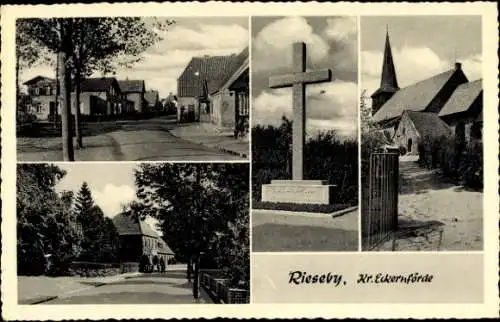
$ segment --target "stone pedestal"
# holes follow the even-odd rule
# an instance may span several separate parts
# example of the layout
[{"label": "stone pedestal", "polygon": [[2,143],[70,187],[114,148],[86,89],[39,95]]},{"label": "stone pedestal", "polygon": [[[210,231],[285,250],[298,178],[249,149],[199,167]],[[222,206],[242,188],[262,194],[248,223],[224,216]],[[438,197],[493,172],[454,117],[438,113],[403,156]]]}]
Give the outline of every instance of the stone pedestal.
[{"label": "stone pedestal", "polygon": [[318,180],[272,180],[270,184],[266,184],[262,185],[262,201],[267,202],[298,203],[296,204],[328,204],[332,201],[335,185],[328,185],[326,181]]}]

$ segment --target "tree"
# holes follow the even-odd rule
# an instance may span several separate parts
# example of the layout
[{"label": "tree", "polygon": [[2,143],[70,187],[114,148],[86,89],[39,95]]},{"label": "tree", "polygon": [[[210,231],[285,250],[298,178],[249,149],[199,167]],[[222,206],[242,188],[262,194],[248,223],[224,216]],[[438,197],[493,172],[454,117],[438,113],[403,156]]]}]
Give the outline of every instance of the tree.
[{"label": "tree", "polygon": [[[81,187],[76,197],[75,210],[78,215],[78,216],[82,216],[87,212],[94,206],[94,202],[92,196],[90,188],[88,186],[87,182],[83,182]],[[78,218],[81,219],[83,218]]]},{"label": "tree", "polygon": [[76,91],[75,117],[77,146],[82,148],[79,107],[80,99],[80,83],[82,78],[91,74],[96,71],[100,71],[104,74],[113,72],[118,66],[129,67],[143,58],[139,55],[156,42],[162,39],[161,34],[173,21],[167,20],[163,21],[155,20],[148,22],[141,18],[127,17],[119,17],[115,18],[75,18],[23,19],[23,30],[27,38],[33,40],[27,48],[37,50],[44,48],[57,55],[58,72],[56,77],[60,86],[63,148],[63,161],[74,161],[74,156],[72,136],[71,96],[72,86],[71,75],[74,76]]},{"label": "tree", "polygon": [[106,218],[101,208],[96,205],[92,197],[91,191],[86,182],[83,182],[81,187],[77,195],[75,203],[75,211],[76,217],[81,226],[82,232],[81,253],[78,260],[97,262],[113,262],[117,260],[119,248],[119,236],[111,219]]},{"label": "tree", "polygon": [[64,193],[60,195],[55,191],[55,185],[66,173],[56,166],[48,164],[19,164],[17,168],[17,248],[18,274],[25,275],[53,274],[57,275],[62,274],[67,270],[69,264],[76,255],[76,250],[79,243],[76,227],[76,220],[68,205],[69,194]]},{"label": "tree", "polygon": [[28,35],[29,26],[25,20],[21,19],[17,19],[16,22],[16,97],[19,101],[20,86],[19,82],[20,80],[19,78],[20,70],[31,67],[40,58],[40,54],[39,50],[36,50],[36,45],[33,39]]},{"label": "tree", "polygon": [[118,18],[74,18],[74,34],[72,38],[74,43],[74,49],[72,55],[72,59],[74,67],[75,95],[76,102],[75,117],[77,146],[81,148],[83,146],[80,127],[80,85],[82,80],[99,70],[104,74],[114,72],[118,67],[125,66],[129,67],[142,59],[141,53],[157,42],[162,40],[161,33],[165,29],[175,21],[167,20],[163,21],[155,20],[149,23],[140,18],[128,17]]},{"label": "tree", "polygon": [[[150,216],[158,219],[167,243],[174,249],[177,257],[188,261],[188,267],[194,262],[194,274],[193,293],[196,299],[198,295],[198,278],[200,255],[211,256],[218,259],[218,267],[227,273],[232,270],[245,271],[248,267],[249,261],[236,261],[235,253],[250,255],[244,250],[248,246],[248,239],[240,238],[241,233],[248,235],[248,227],[242,230],[241,216],[248,216],[247,209],[249,184],[248,171],[247,165],[239,164],[164,164],[160,165],[142,164],[136,172],[137,195],[140,202],[136,207],[140,212],[141,217]],[[249,276],[244,274],[239,279]]]}]

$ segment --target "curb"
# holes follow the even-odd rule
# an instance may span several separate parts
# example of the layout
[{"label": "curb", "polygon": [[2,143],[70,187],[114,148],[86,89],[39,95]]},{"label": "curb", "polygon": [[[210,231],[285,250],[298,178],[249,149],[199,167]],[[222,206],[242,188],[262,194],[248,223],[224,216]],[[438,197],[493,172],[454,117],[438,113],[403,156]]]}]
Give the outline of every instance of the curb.
[{"label": "curb", "polygon": [[262,209],[251,209],[251,212],[258,212],[266,214],[272,214],[272,213],[284,215],[297,216],[305,217],[312,218],[310,217],[321,218],[330,217],[334,218],[339,217],[349,212],[356,210],[359,206],[353,206],[347,208],[330,213],[321,213],[311,212],[299,211],[301,212],[293,211],[280,210]]}]

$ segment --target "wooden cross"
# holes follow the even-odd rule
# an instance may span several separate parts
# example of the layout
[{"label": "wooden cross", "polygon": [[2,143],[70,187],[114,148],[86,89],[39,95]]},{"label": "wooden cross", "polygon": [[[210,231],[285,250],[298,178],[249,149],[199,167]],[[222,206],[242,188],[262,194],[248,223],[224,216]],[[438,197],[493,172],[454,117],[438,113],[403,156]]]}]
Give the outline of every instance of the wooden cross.
[{"label": "wooden cross", "polygon": [[293,93],[293,121],[292,144],[292,180],[303,180],[304,164],[305,129],[306,115],[305,86],[307,84],[326,82],[331,81],[332,74],[330,69],[324,69],[306,72],[306,46],[303,42],[293,43],[293,73],[270,77],[269,82],[269,88],[275,88],[292,87]]}]

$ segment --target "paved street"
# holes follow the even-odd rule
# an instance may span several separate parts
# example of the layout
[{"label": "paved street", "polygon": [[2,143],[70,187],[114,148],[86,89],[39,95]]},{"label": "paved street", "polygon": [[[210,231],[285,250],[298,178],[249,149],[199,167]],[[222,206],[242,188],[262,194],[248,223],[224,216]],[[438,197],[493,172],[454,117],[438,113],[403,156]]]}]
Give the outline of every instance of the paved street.
[{"label": "paved street", "polygon": [[[177,160],[182,161],[196,161],[207,160],[211,161],[234,160],[244,160],[241,157],[183,139],[175,136],[169,132],[177,126],[176,119],[170,116],[144,120],[92,123],[83,124],[84,139],[83,137],[84,148],[80,150],[75,149],[75,161],[156,161],[160,160],[171,161]],[[32,138],[18,137],[17,142],[18,161],[62,161],[61,137],[52,137]]]},{"label": "paved street", "polygon": [[[146,274],[108,283],[101,286],[97,286],[90,283],[89,287],[62,295],[57,298],[40,304],[189,304],[196,303],[193,298],[192,291],[192,286],[186,279],[186,274],[185,270],[177,270],[175,271],[168,271],[165,276],[157,273]],[[207,294],[203,292],[199,303],[212,303]]]}]

